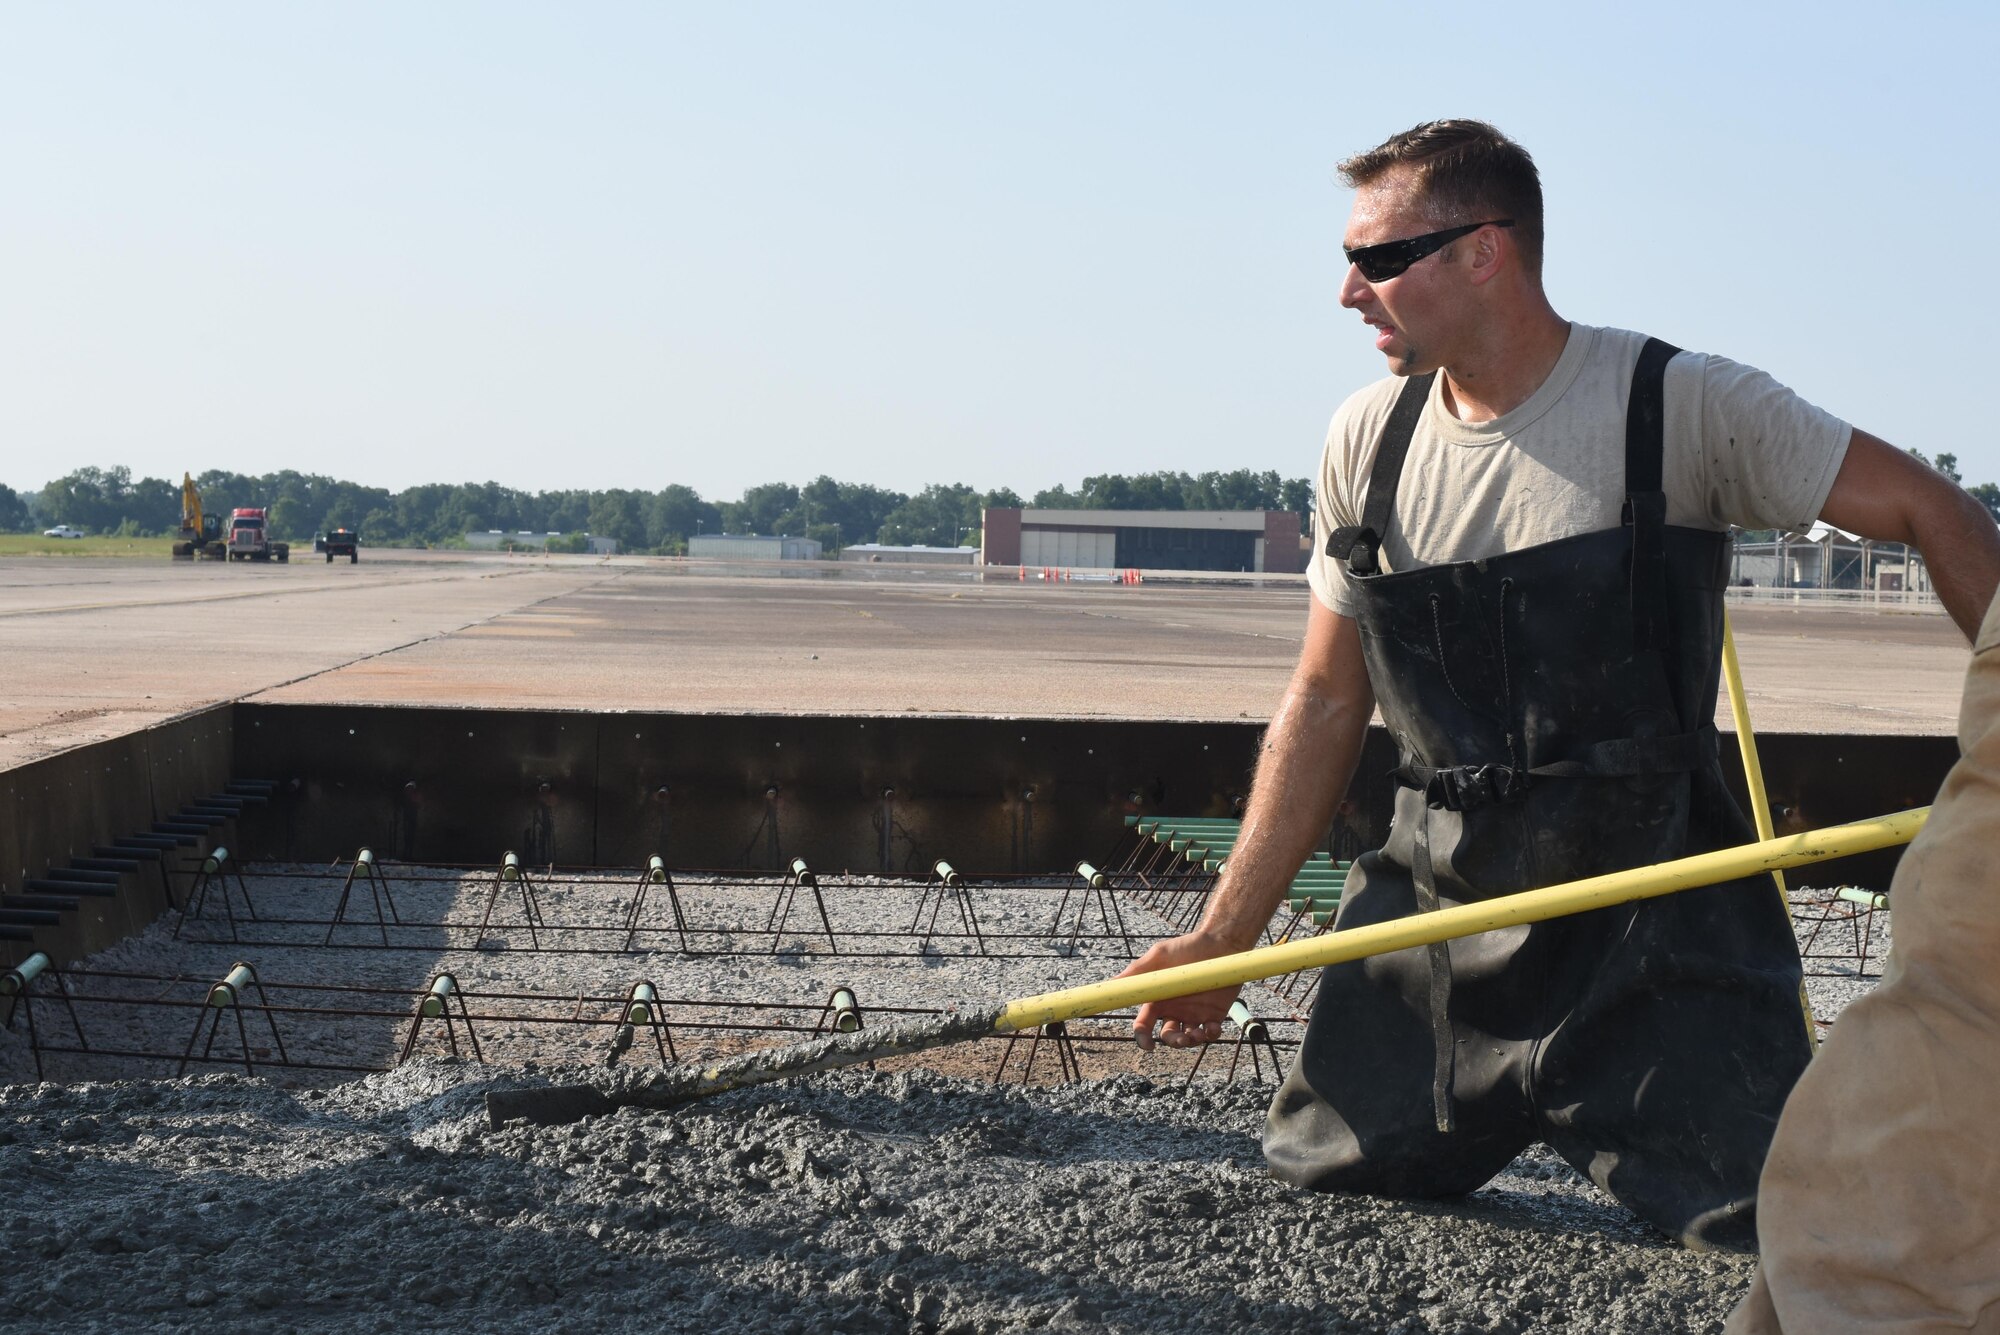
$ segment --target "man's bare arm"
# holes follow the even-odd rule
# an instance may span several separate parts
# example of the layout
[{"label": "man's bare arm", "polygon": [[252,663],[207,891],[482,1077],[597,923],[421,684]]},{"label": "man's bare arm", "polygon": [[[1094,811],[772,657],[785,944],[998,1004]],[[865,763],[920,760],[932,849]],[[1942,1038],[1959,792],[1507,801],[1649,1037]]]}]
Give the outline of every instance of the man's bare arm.
[{"label": "man's bare arm", "polygon": [[[1247,810],[1236,845],[1200,923],[1189,934],[1158,942],[1123,972],[1127,975],[1199,961],[1252,948],[1308,856],[1331,822],[1335,807],[1347,789],[1374,708],[1356,624],[1314,600],[1300,660],[1286,694],[1266,732]],[[1133,1025],[1141,1048],[1152,1048],[1156,1026],[1160,1041],[1178,1048],[1215,1040],[1238,989],[1231,988],[1145,1005]]]},{"label": "man's bare arm", "polygon": [[1983,505],[1932,468],[1869,433],[1856,429],[1820,517],[1828,524],[1869,539],[1907,543],[1921,551],[1940,601],[1970,642],[1975,636],[2000,581],[2000,529]]}]

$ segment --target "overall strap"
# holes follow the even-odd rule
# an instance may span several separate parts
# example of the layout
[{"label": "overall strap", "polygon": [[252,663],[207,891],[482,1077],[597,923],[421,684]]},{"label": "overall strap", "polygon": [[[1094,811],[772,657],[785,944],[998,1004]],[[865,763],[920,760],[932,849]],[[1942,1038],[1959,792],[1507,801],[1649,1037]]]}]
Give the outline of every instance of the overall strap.
[{"label": "overall strap", "polygon": [[[1427,998],[1428,1016],[1433,1043],[1433,1107],[1435,1128],[1447,1135],[1455,1130],[1455,1032],[1451,1016],[1452,976],[1448,942],[1431,942],[1426,949]],[[1417,913],[1434,913],[1441,909],[1430,846],[1430,806],[1423,809],[1415,820],[1411,873]]]},{"label": "overall strap", "polygon": [[1666,500],[1663,487],[1664,426],[1664,376],[1666,365],[1680,350],[1656,338],[1649,338],[1642,348],[1634,372],[1628,402],[1625,448],[1625,497],[1622,522],[1633,529],[1629,592],[1634,612],[1635,648],[1660,648],[1666,641],[1667,579],[1665,537]]},{"label": "overall strap", "polygon": [[1403,464],[1437,372],[1406,379],[1383,432],[1371,471],[1361,525],[1341,527],[1328,536],[1325,551],[1330,557],[1347,560],[1351,573],[1366,575],[1380,572],[1378,556],[1392,517]]}]

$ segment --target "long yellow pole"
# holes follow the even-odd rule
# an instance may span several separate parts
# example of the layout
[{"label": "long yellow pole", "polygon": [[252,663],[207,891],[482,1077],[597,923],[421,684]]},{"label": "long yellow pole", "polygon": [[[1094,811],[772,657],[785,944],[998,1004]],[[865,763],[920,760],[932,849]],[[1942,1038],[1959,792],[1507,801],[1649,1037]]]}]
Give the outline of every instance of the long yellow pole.
[{"label": "long yellow pole", "polygon": [[[1739,744],[1756,833],[1760,839],[1771,839],[1775,834],[1758,751],[1741,676],[1732,627],[1725,609],[1722,665],[1735,733]],[[1782,897],[1786,895],[1786,885],[1782,871],[1775,870],[1771,873]],[[1789,917],[1789,899],[1786,903]]]},{"label": "long yellow pole", "polygon": [[[1760,839],[1771,839],[1775,833],[1753,727],[1751,722],[1730,620],[1725,608],[1722,666],[1735,731],[1742,760],[1754,827]],[[1802,977],[1799,988],[1799,1001],[1809,1046],[1816,1052],[1819,1045],[1818,1028]],[[1788,919],[1793,915],[1783,871],[1773,869],[1772,876]]]},{"label": "long yellow pole", "polygon": [[993,1029],[1009,1032],[1328,965],[1770,872],[1779,869],[1907,843],[1922,829],[1929,806],[1873,819],[1759,842],[1375,924],[1130,977],[1123,977],[1015,1000],[1002,1008]]}]

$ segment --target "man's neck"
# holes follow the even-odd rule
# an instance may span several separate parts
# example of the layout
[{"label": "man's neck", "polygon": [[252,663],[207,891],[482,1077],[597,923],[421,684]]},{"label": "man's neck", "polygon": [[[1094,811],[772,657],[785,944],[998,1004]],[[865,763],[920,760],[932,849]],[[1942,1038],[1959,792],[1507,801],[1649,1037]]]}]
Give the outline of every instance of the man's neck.
[{"label": "man's neck", "polygon": [[1569,338],[1571,325],[1544,302],[1519,318],[1483,329],[1477,343],[1444,367],[1444,405],[1462,422],[1477,424],[1492,421],[1521,406],[1544,384],[1560,359]]}]

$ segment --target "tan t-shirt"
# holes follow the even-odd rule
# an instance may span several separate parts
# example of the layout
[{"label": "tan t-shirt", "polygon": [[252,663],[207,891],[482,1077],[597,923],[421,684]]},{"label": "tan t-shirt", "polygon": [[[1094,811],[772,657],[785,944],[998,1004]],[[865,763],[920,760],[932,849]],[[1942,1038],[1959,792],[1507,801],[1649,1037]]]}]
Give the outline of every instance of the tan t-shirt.
[{"label": "tan t-shirt", "polygon": [[[1436,380],[1407,454],[1381,561],[1389,571],[1478,559],[1620,524],[1624,490],[1625,405],[1643,334],[1573,324],[1563,353],[1545,383],[1522,405],[1494,421],[1473,425],[1456,420],[1442,405],[1443,377]],[[1852,428],[1759,371],[1716,356],[1684,352],[1670,360],[1665,373],[1664,478],[1669,524],[1719,531],[1731,525],[1805,531],[1818,516],[1844,456]],[[1309,567],[1309,584],[1324,605],[1346,616],[1356,612],[1345,564],[1324,554],[1325,537],[1341,526],[1358,525],[1379,440],[1404,380],[1392,376],[1356,392],[1335,413],[1322,456],[1316,500],[1316,550]]]}]

